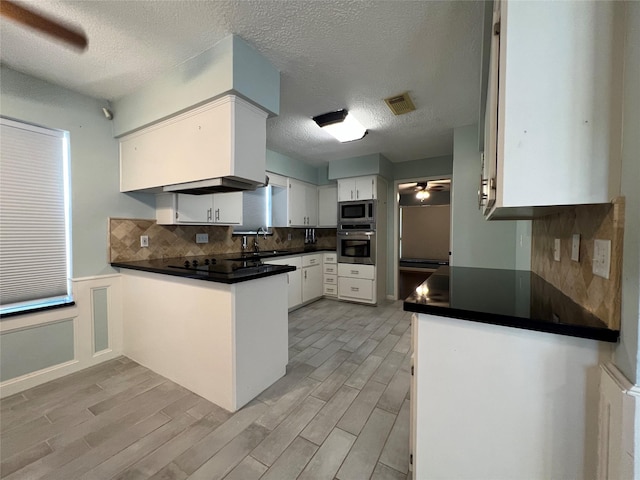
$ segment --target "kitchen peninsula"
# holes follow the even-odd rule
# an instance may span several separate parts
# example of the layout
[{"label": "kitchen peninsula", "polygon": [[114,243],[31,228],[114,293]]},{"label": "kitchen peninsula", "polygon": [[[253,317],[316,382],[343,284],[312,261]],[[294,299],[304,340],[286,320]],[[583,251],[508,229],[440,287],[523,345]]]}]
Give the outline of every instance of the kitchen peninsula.
[{"label": "kitchen peninsula", "polygon": [[589,478],[588,472],[594,471],[597,454],[597,435],[585,420],[598,411],[599,387],[599,364],[619,337],[618,329],[606,324],[532,272],[464,267],[441,267],[404,302],[404,309],[415,313],[412,322],[412,379],[411,396],[413,420],[412,448],[415,478],[469,479],[480,478]]},{"label": "kitchen peninsula", "polygon": [[190,257],[189,267],[184,266],[184,259],[171,259],[128,262],[112,262],[113,267],[121,267],[123,299],[123,353],[128,357],[230,411],[236,411],[285,374],[288,359],[287,340],[287,282],[285,273],[296,269],[285,265],[268,265],[251,258],[232,260],[230,255],[214,257]]}]

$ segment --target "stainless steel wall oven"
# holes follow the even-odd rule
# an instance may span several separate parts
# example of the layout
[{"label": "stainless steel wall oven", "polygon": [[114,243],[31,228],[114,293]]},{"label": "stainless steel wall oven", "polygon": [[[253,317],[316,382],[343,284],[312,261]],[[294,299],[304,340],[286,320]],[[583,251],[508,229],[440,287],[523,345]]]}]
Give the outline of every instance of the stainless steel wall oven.
[{"label": "stainless steel wall oven", "polygon": [[369,224],[340,224],[340,228],[337,233],[338,263],[364,264],[375,265],[375,246],[376,238],[375,225]]}]

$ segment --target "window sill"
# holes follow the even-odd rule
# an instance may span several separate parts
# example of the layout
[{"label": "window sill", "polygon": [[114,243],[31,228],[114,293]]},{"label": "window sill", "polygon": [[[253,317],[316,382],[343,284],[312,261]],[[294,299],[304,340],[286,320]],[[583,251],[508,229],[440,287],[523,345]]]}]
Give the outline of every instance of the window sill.
[{"label": "window sill", "polygon": [[48,305],[37,307],[16,311],[0,314],[0,320],[8,318],[12,318],[23,315],[27,315],[46,311],[59,309],[72,307],[76,306],[75,301],[68,301],[63,303],[52,305]]}]

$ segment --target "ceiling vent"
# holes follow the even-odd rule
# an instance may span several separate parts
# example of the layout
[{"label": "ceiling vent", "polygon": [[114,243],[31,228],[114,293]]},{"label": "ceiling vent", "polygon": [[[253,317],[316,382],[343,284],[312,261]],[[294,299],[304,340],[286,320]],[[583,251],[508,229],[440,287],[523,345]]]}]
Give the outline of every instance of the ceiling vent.
[{"label": "ceiling vent", "polygon": [[392,112],[396,115],[400,115],[408,113],[415,110],[415,107],[407,91],[405,93],[385,99],[386,103]]}]

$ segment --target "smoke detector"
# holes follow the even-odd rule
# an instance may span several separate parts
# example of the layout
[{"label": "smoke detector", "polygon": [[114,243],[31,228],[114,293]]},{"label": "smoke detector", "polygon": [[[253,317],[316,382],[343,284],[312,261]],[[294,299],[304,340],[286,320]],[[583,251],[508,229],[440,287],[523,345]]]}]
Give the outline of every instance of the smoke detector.
[{"label": "smoke detector", "polygon": [[387,105],[394,114],[395,115],[400,115],[408,113],[416,109],[407,91],[399,95],[387,98],[384,100]]}]

